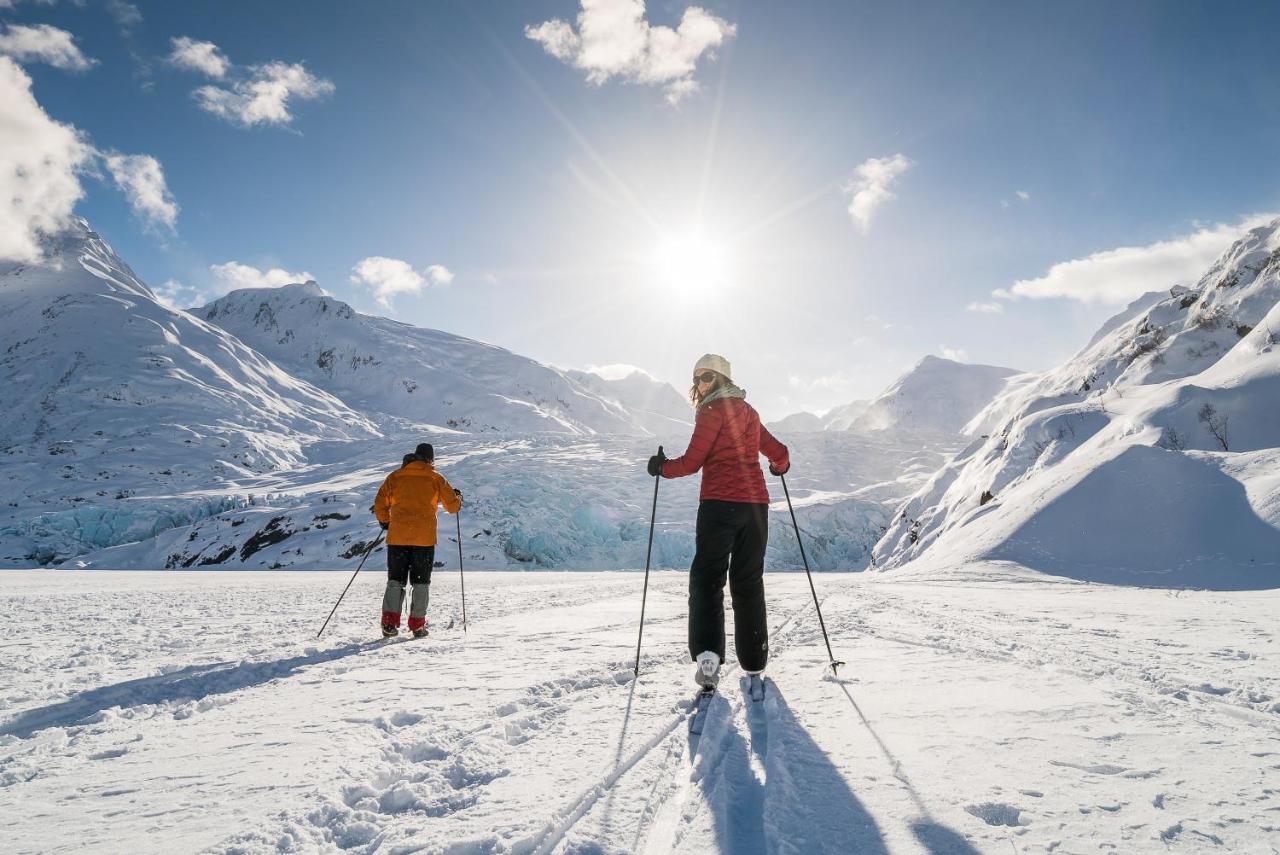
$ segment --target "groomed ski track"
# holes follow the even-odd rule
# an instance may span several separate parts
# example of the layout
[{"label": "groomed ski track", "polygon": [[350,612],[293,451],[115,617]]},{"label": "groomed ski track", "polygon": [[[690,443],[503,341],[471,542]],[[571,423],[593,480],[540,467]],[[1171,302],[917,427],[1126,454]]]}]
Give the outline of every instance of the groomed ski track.
[{"label": "groomed ski track", "polygon": [[469,634],[460,630],[456,573],[436,572],[428,639],[384,642],[373,638],[382,573],[362,573],[320,643],[313,634],[345,582],[344,574],[0,572],[0,810],[9,825],[5,851],[560,853],[1061,852],[1272,852],[1280,849],[1280,683],[1274,622],[1280,594],[1146,591],[1057,583],[1006,567],[987,567],[964,576],[893,580],[825,573],[815,578],[836,654],[849,664],[832,678],[804,574],[769,574],[771,657],[765,702],[750,703],[732,654],[700,738],[686,731],[694,689],[684,648],[686,577],[674,572],[653,576],[640,681],[631,675],[641,576],[633,573],[473,574],[467,579]]}]

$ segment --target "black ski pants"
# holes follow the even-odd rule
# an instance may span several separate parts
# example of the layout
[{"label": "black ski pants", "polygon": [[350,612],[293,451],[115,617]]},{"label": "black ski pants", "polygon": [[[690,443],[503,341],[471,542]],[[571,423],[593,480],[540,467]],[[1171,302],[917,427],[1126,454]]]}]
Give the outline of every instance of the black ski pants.
[{"label": "black ski pants", "polygon": [[742,668],[747,671],[760,671],[765,668],[768,654],[768,632],[763,573],[768,531],[768,505],[703,499],[699,506],[696,531],[696,550],[690,571],[689,606],[689,653],[694,660],[703,651],[715,651],[724,662],[726,642],[723,592],[727,576],[733,605],[736,653]]},{"label": "black ski pants", "polygon": [[414,585],[429,585],[434,564],[435,546],[411,546],[387,545],[387,556],[388,580],[398,582],[403,586],[410,582]]}]

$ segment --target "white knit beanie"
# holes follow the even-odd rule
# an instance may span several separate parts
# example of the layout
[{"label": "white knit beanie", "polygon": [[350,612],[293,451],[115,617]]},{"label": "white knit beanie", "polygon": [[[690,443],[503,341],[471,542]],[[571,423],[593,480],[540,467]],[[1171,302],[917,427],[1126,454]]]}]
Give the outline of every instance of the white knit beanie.
[{"label": "white knit beanie", "polygon": [[694,374],[696,375],[705,370],[715,371],[731,381],[732,381],[731,369],[729,361],[720,355],[708,353],[702,356],[695,365]]}]

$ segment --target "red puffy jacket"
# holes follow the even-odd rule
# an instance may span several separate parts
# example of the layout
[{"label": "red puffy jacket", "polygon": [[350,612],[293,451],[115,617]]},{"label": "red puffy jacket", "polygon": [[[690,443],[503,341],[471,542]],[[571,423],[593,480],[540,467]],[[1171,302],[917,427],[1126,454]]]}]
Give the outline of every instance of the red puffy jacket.
[{"label": "red puffy jacket", "polygon": [[758,456],[762,452],[777,471],[785,472],[789,467],[789,450],[770,434],[762,424],[755,409],[741,398],[720,398],[701,407],[698,411],[693,435],[684,456],[667,460],[662,467],[662,476],[669,478],[683,477],[703,469],[700,499],[768,505],[769,497]]}]

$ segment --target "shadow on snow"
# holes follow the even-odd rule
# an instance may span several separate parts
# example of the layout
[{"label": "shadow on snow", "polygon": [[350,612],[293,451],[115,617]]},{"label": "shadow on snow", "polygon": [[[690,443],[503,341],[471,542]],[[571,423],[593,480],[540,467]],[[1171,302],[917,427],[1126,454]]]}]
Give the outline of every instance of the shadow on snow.
[{"label": "shadow on snow", "polygon": [[388,642],[376,640],[351,644],[274,661],[230,663],[225,662],[191,666],[170,673],[136,679],[85,691],[65,701],[21,713],[0,727],[0,735],[13,735],[24,739],[43,729],[81,724],[88,718],[112,708],[195,701],[256,686],[291,675],[300,668],[332,661],[386,646]]},{"label": "shadow on snow", "polygon": [[695,773],[713,814],[719,852],[736,854],[776,852],[780,847],[768,845],[771,840],[785,841],[785,850],[819,853],[859,853],[883,855],[889,851],[878,825],[851,789],[841,772],[796,719],[773,680],[766,680],[766,700],[761,704],[748,700],[745,677],[742,682],[750,744],[734,726],[729,702],[721,696],[714,698],[699,745],[707,764]]}]

